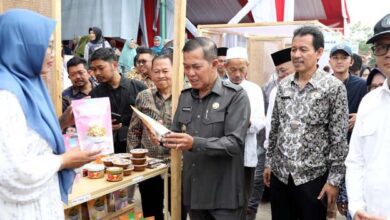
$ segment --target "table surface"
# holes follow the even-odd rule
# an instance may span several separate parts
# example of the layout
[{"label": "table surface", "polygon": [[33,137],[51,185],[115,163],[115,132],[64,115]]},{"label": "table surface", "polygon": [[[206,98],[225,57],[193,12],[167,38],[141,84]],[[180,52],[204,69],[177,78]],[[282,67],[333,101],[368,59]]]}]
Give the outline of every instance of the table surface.
[{"label": "table surface", "polygon": [[167,165],[163,165],[152,169],[146,168],[145,171],[139,172],[132,171],[132,174],[129,176],[125,176],[122,181],[116,182],[108,182],[106,179],[106,174],[104,178],[96,179],[90,179],[86,177],[82,177],[78,179],[76,179],[73,185],[72,193],[69,196],[68,205],[64,205],[64,209],[65,209],[81,204],[85,202],[102,196],[113,192],[126,187],[132,185],[136,184],[144,180],[163,174],[167,174],[168,170]]}]

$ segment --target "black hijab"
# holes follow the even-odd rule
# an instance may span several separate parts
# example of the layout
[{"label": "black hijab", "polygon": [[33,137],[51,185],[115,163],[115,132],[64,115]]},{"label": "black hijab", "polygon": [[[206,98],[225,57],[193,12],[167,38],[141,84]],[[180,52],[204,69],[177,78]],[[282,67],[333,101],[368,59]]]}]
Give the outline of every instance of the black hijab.
[{"label": "black hijab", "polygon": [[91,41],[90,42],[94,44],[101,43],[103,42],[102,37],[102,32],[100,28],[96,27],[91,27],[90,29],[89,27],[89,32],[88,32],[89,34],[92,30],[94,32],[96,37],[95,40]]}]

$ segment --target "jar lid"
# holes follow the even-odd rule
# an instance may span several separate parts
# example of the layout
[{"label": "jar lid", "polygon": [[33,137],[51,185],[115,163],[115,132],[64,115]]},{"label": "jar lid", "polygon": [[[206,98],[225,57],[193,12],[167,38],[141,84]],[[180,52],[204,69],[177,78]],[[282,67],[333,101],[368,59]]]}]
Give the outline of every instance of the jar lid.
[{"label": "jar lid", "polygon": [[104,170],[105,166],[102,164],[89,164],[87,168],[88,171],[95,172]]},{"label": "jar lid", "polygon": [[111,174],[118,174],[123,173],[123,168],[119,167],[110,167],[106,169],[107,172]]}]

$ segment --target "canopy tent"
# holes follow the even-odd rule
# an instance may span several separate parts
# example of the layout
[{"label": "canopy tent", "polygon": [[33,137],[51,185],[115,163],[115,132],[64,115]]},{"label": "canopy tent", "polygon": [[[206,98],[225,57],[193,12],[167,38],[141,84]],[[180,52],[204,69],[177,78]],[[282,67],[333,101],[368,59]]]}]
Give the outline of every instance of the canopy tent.
[{"label": "canopy tent", "polygon": [[266,22],[252,23],[230,24],[198,25],[198,31],[199,35],[211,38],[219,46],[224,46],[228,47],[237,46],[245,47],[248,49],[249,61],[250,63],[248,73],[248,78],[252,81],[260,85],[265,84],[270,78],[275,71],[273,63],[270,54],[278,50],[291,46],[292,39],[294,30],[304,25],[309,25],[316,26],[322,30],[325,38],[325,49],[323,54],[318,63],[321,67],[328,64],[329,53],[331,48],[342,40],[341,32],[336,32],[332,29],[317,21],[291,21],[289,22]]},{"label": "canopy tent", "polygon": [[[173,39],[173,28],[174,0],[115,0],[111,1],[103,0],[62,0],[62,39],[69,40],[77,36],[86,35],[89,27],[93,26],[97,26],[102,28],[104,36],[111,37],[119,37],[124,39],[137,38],[139,30],[142,32],[141,41],[143,45],[152,45],[154,36],[164,32],[164,36],[168,39]],[[227,0],[223,1],[219,0],[188,0],[187,3],[186,29],[193,35],[197,35],[196,25],[202,24],[250,23],[255,22],[297,21],[308,20],[319,20],[322,24],[342,32],[349,21],[349,16],[346,3],[346,0]]]}]

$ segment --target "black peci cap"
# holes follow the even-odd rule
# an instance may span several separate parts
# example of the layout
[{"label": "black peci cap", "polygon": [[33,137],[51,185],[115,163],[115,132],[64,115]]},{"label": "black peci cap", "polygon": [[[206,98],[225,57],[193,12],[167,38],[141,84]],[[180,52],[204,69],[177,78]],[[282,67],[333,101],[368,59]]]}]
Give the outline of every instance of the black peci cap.
[{"label": "black peci cap", "polygon": [[275,66],[277,66],[286,62],[291,61],[291,48],[285,48],[287,49],[280,50],[276,52],[271,54],[272,59]]},{"label": "black peci cap", "polygon": [[217,56],[226,56],[227,54],[227,52],[228,48],[226,47],[221,47],[217,48]]}]

